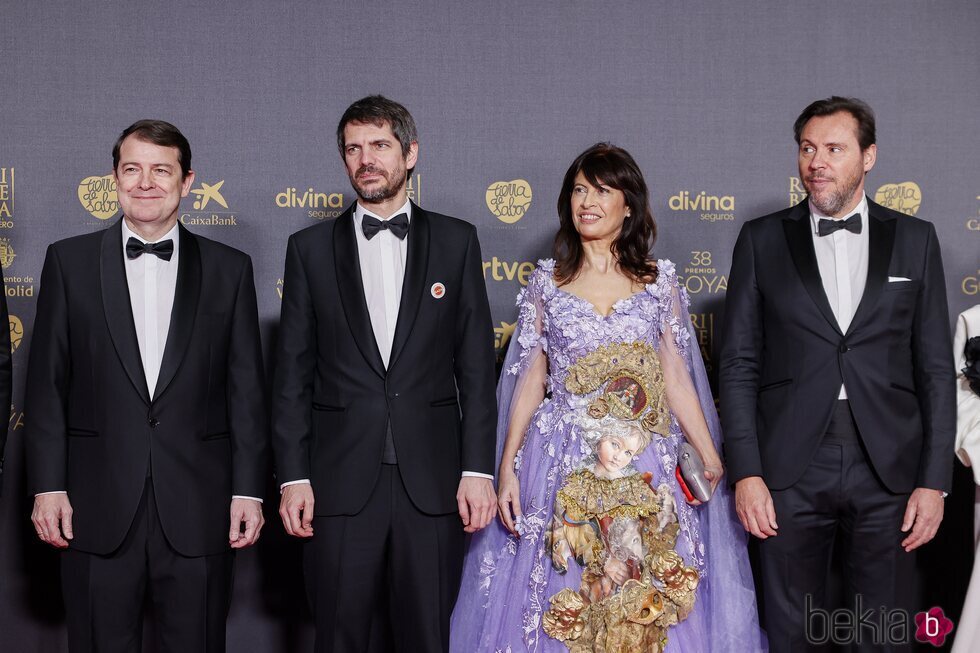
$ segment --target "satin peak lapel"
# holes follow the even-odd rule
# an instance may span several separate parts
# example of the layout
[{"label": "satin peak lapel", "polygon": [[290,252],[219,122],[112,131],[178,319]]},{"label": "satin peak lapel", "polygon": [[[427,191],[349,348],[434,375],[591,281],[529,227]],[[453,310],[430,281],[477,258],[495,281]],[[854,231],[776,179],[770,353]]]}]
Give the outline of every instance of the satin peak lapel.
[{"label": "satin peak lapel", "polygon": [[376,342],[365,298],[354,229],[353,206],[339,217],[334,224],[333,243],[336,277],[345,315],[353,337],[364,358],[379,376],[385,377],[386,373],[382,358]]},{"label": "satin peak lapel", "polygon": [[144,402],[149,406],[150,400],[139,349],[126,275],[122,242],[121,219],[103,232],[100,261],[100,274],[102,301],[107,327],[116,352],[128,376]]},{"label": "satin peak lapel", "polygon": [[848,330],[848,335],[852,332],[871,316],[886,283],[894,243],[896,224],[894,217],[888,216],[878,209],[877,205],[868,200],[869,212],[868,226],[869,230],[869,249],[868,272],[865,288]]},{"label": "satin peak lapel", "polygon": [[826,319],[838,334],[843,335],[824,290],[813,245],[808,207],[805,200],[793,208],[788,216],[783,219],[783,226],[790,252],[799,275],[810,297]]},{"label": "satin peak lapel", "polygon": [[183,359],[193,332],[202,282],[202,268],[199,246],[196,237],[180,224],[179,229],[180,236],[178,268],[174,300],[167,340],[162,359],[154,396],[154,400],[163,394],[173,379]]},{"label": "satin peak lapel", "polygon": [[428,268],[428,257],[430,242],[430,225],[427,213],[413,203],[408,242],[407,260],[401,298],[389,363],[389,369],[395,364],[410,335],[417,316],[423,295]]}]

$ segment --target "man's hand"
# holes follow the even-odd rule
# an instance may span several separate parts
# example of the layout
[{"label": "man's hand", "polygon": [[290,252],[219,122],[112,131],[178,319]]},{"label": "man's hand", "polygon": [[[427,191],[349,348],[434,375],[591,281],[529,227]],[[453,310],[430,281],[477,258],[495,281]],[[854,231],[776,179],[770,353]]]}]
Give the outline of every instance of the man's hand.
[{"label": "man's hand", "polygon": [[763,540],[776,535],[778,527],[772,497],[762,478],[758,476],[744,478],[736,482],[735,495],[736,512],[745,530],[758,538]]},{"label": "man's hand", "polygon": [[902,541],[901,545],[907,553],[933,540],[943,517],[944,509],[944,500],[941,491],[925,488],[916,488],[909,498],[901,529],[903,533],[911,529],[911,533]]},{"label": "man's hand", "polygon": [[[261,529],[265,522],[261,502],[251,499],[235,498],[231,500],[230,511],[230,524],[229,541],[231,548],[238,549],[247,547],[252,545],[258,540]],[[243,532],[242,527],[243,522],[245,527]]]},{"label": "man's hand", "polygon": [[285,487],[282,491],[279,513],[286,531],[290,536],[306,538],[313,536],[312,522],[313,518],[314,496],[311,484],[307,483],[297,483]]},{"label": "man's hand", "polygon": [[72,509],[67,493],[53,493],[36,496],[31,518],[38,536],[41,541],[57,548],[67,548],[69,544],[68,540],[73,539],[72,520]]},{"label": "man's hand", "polygon": [[489,524],[492,519],[496,505],[496,497],[491,480],[486,478],[465,476],[461,479],[456,497],[460,516],[466,533],[473,533],[479,531]]}]

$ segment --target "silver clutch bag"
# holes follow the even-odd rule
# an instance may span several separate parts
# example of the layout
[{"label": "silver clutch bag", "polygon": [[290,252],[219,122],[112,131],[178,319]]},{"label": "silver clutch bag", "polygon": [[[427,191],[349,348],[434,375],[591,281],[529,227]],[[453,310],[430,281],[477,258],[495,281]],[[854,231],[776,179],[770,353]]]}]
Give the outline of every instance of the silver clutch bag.
[{"label": "silver clutch bag", "polygon": [[680,448],[676,475],[683,491],[689,500],[696,499],[702,502],[708,501],[711,496],[711,485],[704,475],[704,466],[702,461],[693,446],[687,442],[683,442]]}]

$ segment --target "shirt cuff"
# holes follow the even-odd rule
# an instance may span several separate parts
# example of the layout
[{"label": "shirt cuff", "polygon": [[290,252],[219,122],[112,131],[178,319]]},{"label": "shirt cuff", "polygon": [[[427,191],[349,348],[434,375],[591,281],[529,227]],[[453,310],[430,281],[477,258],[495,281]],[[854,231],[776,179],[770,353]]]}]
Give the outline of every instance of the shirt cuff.
[{"label": "shirt cuff", "polygon": [[484,478],[493,481],[495,476],[491,475],[477,472],[466,471],[462,471],[462,477],[469,477]]},{"label": "shirt cuff", "polygon": [[300,479],[282,483],[280,486],[280,494],[286,486],[298,484],[311,484],[310,479]]},{"label": "shirt cuff", "polygon": [[67,491],[63,490],[61,491],[50,491],[38,493],[34,495],[36,497],[53,494],[67,494]]},{"label": "shirt cuff", "polygon": [[232,499],[246,499],[256,501],[260,503],[261,504],[263,503],[263,499],[255,497],[248,496],[242,495],[234,495],[233,494]]}]

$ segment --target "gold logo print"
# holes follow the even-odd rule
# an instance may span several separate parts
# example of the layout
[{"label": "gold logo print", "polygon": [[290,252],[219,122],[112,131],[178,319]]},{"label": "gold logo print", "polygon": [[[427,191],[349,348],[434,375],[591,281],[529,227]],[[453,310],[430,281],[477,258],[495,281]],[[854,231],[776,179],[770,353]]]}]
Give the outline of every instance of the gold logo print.
[{"label": "gold logo print", "polygon": [[118,212],[118,198],[115,179],[110,175],[87,177],[80,182],[77,190],[78,198],[83,207],[94,217],[100,220],[107,220]]},{"label": "gold logo print", "polygon": [[916,215],[921,203],[922,196],[920,188],[915,182],[908,181],[899,183],[882,185],[875,193],[875,202],[889,208],[912,216]]},{"label": "gold logo print", "polygon": [[520,220],[526,213],[532,203],[532,190],[530,184],[525,179],[516,179],[511,181],[500,181],[492,183],[487,189],[485,199],[489,210],[501,221],[507,224],[513,224]]},{"label": "gold logo print", "polygon": [[11,353],[15,352],[20,346],[24,333],[24,328],[21,319],[15,315],[9,313],[9,324],[11,347]]},{"label": "gold logo print", "polygon": [[0,264],[4,270],[5,269],[9,268],[13,261],[16,255],[12,246],[9,238],[0,238]]},{"label": "gold logo print", "polygon": [[499,327],[494,327],[495,350],[500,351],[505,349],[515,329],[517,323],[508,323],[501,321]]},{"label": "gold logo print", "polygon": [[220,192],[221,188],[226,180],[222,180],[212,185],[202,182],[200,188],[193,189],[189,192],[197,197],[193,204],[194,209],[200,211],[205,209],[210,201],[213,201],[224,208],[228,208],[228,204]]}]

